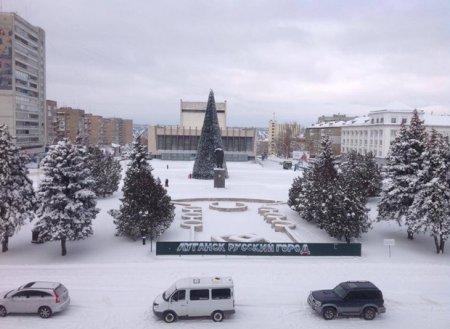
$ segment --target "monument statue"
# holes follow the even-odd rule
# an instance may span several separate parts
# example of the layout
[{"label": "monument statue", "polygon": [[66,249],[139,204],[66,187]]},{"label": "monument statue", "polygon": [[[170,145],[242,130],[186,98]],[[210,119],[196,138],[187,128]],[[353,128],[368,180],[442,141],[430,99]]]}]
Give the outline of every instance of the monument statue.
[{"label": "monument statue", "polygon": [[215,158],[216,162],[216,167],[219,168],[223,168],[224,152],[222,148],[216,148],[214,151]]}]

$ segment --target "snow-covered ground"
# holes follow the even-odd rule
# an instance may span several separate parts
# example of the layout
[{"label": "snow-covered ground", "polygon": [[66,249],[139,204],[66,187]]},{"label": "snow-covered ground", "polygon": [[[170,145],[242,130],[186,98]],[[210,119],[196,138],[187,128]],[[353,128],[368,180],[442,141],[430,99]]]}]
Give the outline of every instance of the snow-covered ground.
[{"label": "snow-covered ground", "polygon": [[[362,257],[292,257],[154,256],[147,245],[114,235],[114,225],[106,210],[119,207],[121,193],[117,192],[111,197],[97,201],[101,211],[94,222],[94,235],[85,241],[68,242],[68,256],[60,257],[60,243],[31,244],[31,223],[10,240],[10,251],[0,254],[0,292],[34,280],[53,280],[62,282],[68,287],[72,301],[70,308],[47,320],[40,319],[37,315],[10,315],[0,319],[0,329],[57,328],[165,328],[169,327],[196,328],[306,328],[450,328],[450,251],[444,255],[435,255],[433,240],[427,235],[417,236],[414,241],[406,240],[406,231],[395,223],[375,223],[372,231],[362,237]],[[212,181],[187,179],[194,163],[153,160],[154,174],[164,180],[169,179],[169,193],[172,199],[225,197],[286,200],[293,178],[300,173],[284,169],[276,162],[265,160],[263,166],[253,163],[227,163],[230,176],[224,189],[214,189]],[[236,314],[220,323],[214,323],[209,319],[182,320],[170,325],[154,317],[151,310],[153,299],[177,279],[187,276],[204,276],[209,275],[232,276],[235,284]],[[310,290],[333,287],[344,280],[370,280],[383,290],[387,312],[371,321],[354,318],[341,318],[327,322],[309,308],[306,299]],[[207,210],[208,202],[202,202],[205,229],[195,238],[208,240],[211,234],[257,233],[271,240],[288,241],[281,233],[273,233],[256,212],[257,204],[249,204],[250,209],[246,212],[230,215]],[[335,242],[313,225],[302,220],[286,206],[277,206],[297,223],[297,233],[307,242]],[[177,239],[188,240],[189,232],[179,228],[180,210],[178,206],[175,222],[161,239],[166,241]],[[395,239],[396,244],[389,259],[388,248],[382,244],[385,238]],[[372,219],[376,216],[375,208],[376,200],[369,202]],[[37,183],[40,177],[37,171],[33,170],[30,177]]]}]

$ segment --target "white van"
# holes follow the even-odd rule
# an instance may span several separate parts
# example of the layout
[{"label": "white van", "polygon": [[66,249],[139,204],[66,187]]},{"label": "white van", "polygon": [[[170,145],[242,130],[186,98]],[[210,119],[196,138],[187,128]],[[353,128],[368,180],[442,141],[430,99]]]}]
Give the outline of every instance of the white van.
[{"label": "white van", "polygon": [[178,317],[194,317],[211,316],[214,322],[219,322],[223,320],[225,314],[235,313],[234,306],[233,282],[231,277],[201,277],[199,278],[187,278],[181,279],[176,282],[161,295],[157,296],[153,304],[153,311],[155,315],[163,318],[165,322],[170,323],[176,321]]}]

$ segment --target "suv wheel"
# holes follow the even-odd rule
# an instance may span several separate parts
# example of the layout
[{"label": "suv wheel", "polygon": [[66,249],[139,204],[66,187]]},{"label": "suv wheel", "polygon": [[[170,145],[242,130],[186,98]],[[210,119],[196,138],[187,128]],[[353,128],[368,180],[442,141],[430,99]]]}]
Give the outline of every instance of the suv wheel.
[{"label": "suv wheel", "polygon": [[52,312],[50,308],[46,306],[43,306],[38,309],[38,313],[41,318],[49,318],[52,314]]},{"label": "suv wheel", "polygon": [[221,322],[224,318],[223,312],[219,311],[214,311],[212,314],[212,318],[214,322]]},{"label": "suv wheel", "polygon": [[165,322],[167,323],[171,323],[175,322],[177,318],[176,314],[172,311],[167,311],[167,312],[163,314],[165,315],[163,317]]},{"label": "suv wheel", "polygon": [[373,320],[375,318],[376,314],[376,310],[372,307],[366,307],[363,312],[363,316],[365,320]]},{"label": "suv wheel", "polygon": [[4,306],[0,306],[0,317],[5,317],[7,315],[7,311],[5,307]]},{"label": "suv wheel", "polygon": [[325,307],[322,314],[324,319],[327,320],[331,320],[335,318],[336,314],[336,310],[334,308],[330,307]]}]

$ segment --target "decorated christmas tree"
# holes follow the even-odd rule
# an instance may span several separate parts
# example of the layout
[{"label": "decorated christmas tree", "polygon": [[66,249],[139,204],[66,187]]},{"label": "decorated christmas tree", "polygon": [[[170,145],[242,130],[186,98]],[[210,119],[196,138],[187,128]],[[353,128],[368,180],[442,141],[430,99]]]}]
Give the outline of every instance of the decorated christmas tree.
[{"label": "decorated christmas tree", "polygon": [[[218,120],[213,90],[210,90],[209,96],[204,120],[201,134],[197,150],[196,160],[194,164],[192,177],[196,179],[214,179],[214,169],[216,166],[216,158],[217,150],[223,150],[222,140]],[[223,161],[222,168],[225,168],[226,177],[228,177],[225,161]]]}]

